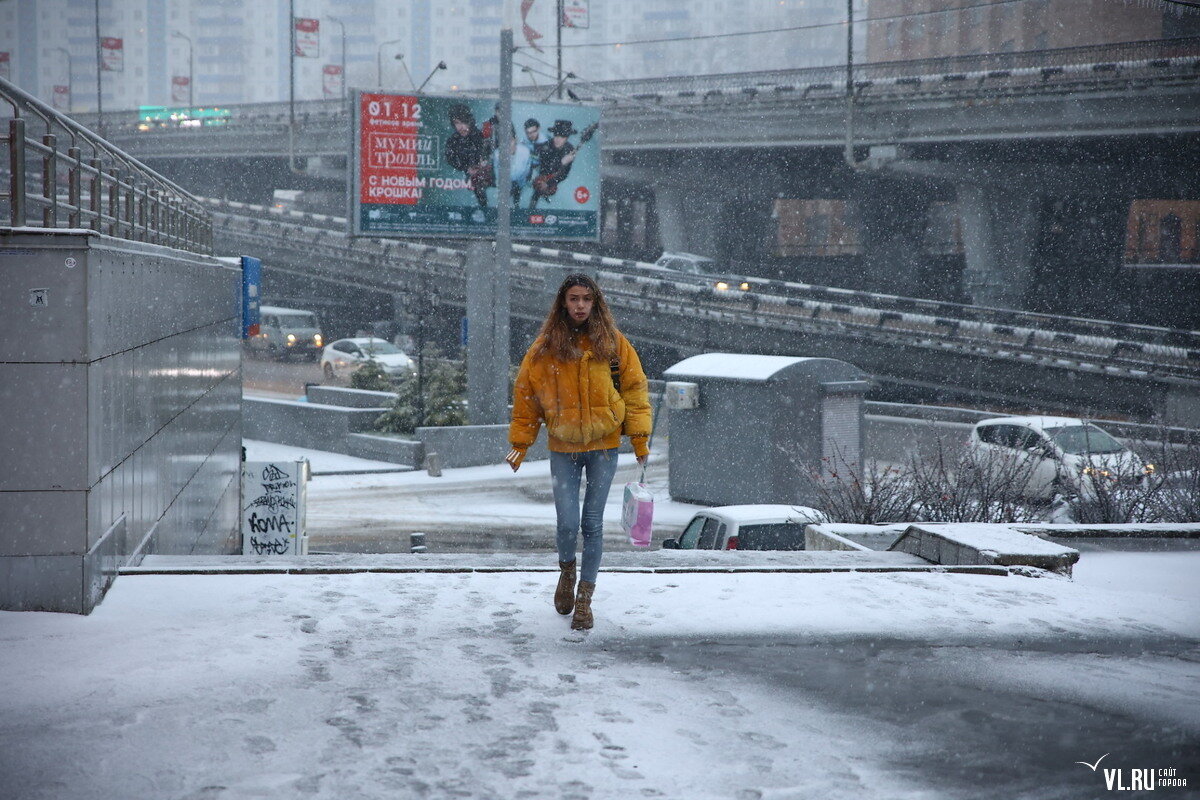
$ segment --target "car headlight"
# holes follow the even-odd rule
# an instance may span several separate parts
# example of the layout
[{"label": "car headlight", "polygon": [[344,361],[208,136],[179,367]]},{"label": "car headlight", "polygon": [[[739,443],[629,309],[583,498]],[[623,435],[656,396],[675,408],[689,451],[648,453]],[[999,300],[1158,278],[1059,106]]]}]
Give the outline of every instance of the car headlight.
[{"label": "car headlight", "polygon": [[718,281],[715,285],[716,290],[725,291],[729,289],[729,284],[724,281]]},{"label": "car headlight", "polygon": [[1146,463],[1143,468],[1143,472],[1148,475],[1154,474],[1156,470],[1156,466],[1152,463]]},{"label": "car headlight", "polygon": [[314,345],[319,347],[323,345],[323,338],[321,334],[315,334],[313,338]]},{"label": "car headlight", "polygon": [[750,284],[744,281],[739,284],[739,289],[743,291],[748,291],[750,288]]},{"label": "car headlight", "polygon": [[297,338],[295,334],[289,333],[287,336],[287,340],[289,344],[294,344]]}]

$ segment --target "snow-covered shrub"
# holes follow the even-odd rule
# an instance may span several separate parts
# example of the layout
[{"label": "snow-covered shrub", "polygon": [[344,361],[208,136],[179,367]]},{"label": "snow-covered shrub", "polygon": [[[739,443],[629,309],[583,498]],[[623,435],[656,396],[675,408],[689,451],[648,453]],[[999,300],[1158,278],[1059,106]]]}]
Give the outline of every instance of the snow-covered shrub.
[{"label": "snow-covered shrub", "polygon": [[350,387],[355,389],[375,391],[393,391],[394,385],[378,362],[374,359],[370,359],[355,370],[350,377]]},{"label": "snow-covered shrub", "polygon": [[907,469],[870,460],[861,465],[847,458],[844,452],[835,446],[834,455],[823,459],[819,470],[808,472],[807,479],[815,497],[814,506],[832,520],[849,523],[871,524],[914,520],[913,511],[916,501],[910,476]]},{"label": "snow-covered shrub", "polygon": [[920,521],[1010,523],[1037,520],[1036,510],[1025,496],[1034,466],[1032,459],[1009,458],[973,447],[964,447],[939,436],[931,452],[911,457],[908,467],[916,501],[916,511]]}]

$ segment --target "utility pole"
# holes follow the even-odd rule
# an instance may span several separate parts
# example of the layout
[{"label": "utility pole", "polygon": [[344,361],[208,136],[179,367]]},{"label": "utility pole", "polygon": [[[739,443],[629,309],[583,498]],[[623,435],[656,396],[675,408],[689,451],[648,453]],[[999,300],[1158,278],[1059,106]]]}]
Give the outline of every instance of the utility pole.
[{"label": "utility pole", "polygon": [[494,244],[485,240],[473,240],[467,247],[466,276],[468,331],[467,353],[468,373],[468,400],[471,424],[501,424],[508,418],[509,386],[509,335],[512,201],[511,194],[511,111],[513,36],[511,26],[500,31],[500,93],[494,133],[499,163],[495,180],[497,191],[497,230]]},{"label": "utility pole", "polygon": [[511,194],[511,168],[512,156],[510,132],[513,128],[512,115],[513,32],[511,27],[503,27],[500,36],[500,105],[498,117],[499,173],[496,177],[498,214],[494,278],[495,286],[494,380],[497,393],[497,423],[503,423],[507,417],[508,397],[510,334],[510,282],[512,245],[511,224],[513,200]]},{"label": "utility pole", "polygon": [[562,34],[563,20],[565,11],[564,6],[564,0],[556,0],[556,39],[557,61],[557,98],[561,100],[563,96],[563,82],[562,51]]},{"label": "utility pole", "polygon": [[331,16],[329,20],[339,25],[341,37],[341,46],[340,50],[341,58],[341,91],[340,93],[342,101],[346,99],[346,31],[344,23],[340,20]]},{"label": "utility pole", "polygon": [[[296,23],[294,11],[294,0],[289,0],[289,43],[289,106],[290,136],[294,138],[295,122],[295,60],[296,38]],[[294,166],[294,159],[289,163]],[[290,159],[295,157],[290,155]]]},{"label": "utility pole", "polygon": [[62,52],[66,59],[67,67],[67,94],[68,96],[67,111],[69,115],[73,109],[73,72],[71,55],[69,51],[62,47],[56,47],[55,50]]},{"label": "utility pole", "polygon": [[96,36],[97,82],[97,126],[99,134],[102,139],[105,134],[102,103],[102,83],[103,61],[100,22],[100,8],[99,0],[95,0],[94,9]]}]

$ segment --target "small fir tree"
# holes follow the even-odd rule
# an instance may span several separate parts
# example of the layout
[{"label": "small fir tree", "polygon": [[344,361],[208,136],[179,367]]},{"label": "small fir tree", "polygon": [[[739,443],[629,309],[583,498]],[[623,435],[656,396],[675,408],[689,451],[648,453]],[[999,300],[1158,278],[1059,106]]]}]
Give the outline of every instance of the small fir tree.
[{"label": "small fir tree", "polygon": [[467,418],[465,404],[466,382],[465,365],[456,365],[445,361],[437,363],[431,371],[426,384],[426,418],[424,424],[428,426],[454,426],[467,424]]},{"label": "small fir tree", "polygon": [[355,389],[375,391],[394,391],[394,386],[380,364],[372,358],[362,365],[350,375],[350,386]]},{"label": "small fir tree", "polygon": [[375,429],[380,432],[399,434],[410,434],[414,432],[418,424],[418,406],[417,383],[415,379],[410,379],[402,382],[395,390],[397,395],[392,407],[378,417],[375,422]]}]

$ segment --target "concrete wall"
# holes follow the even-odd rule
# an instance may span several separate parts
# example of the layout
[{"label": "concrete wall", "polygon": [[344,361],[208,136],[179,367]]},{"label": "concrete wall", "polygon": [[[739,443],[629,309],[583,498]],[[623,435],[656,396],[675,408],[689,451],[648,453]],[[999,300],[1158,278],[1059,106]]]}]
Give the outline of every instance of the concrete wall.
[{"label": "concrete wall", "polygon": [[114,579],[117,568],[151,552],[179,554],[232,552],[236,546],[241,429],[240,270],[204,256],[81,232],[0,232],[0,443],[5,470],[0,470],[0,609],[88,613]]},{"label": "concrete wall", "polygon": [[388,409],[380,407],[361,408],[296,401],[264,398],[245,398],[244,438],[332,452],[347,453],[346,436],[351,433],[372,432],[375,420]]}]

